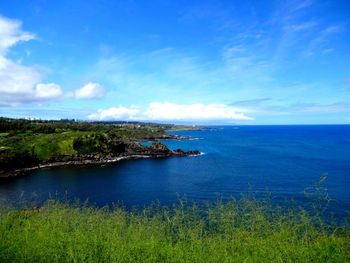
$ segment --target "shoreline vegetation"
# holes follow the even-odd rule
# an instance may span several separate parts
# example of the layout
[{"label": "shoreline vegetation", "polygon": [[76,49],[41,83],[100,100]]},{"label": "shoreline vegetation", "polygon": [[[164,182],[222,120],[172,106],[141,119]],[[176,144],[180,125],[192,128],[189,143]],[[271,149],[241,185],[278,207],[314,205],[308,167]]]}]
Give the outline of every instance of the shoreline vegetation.
[{"label": "shoreline vegetation", "polygon": [[348,223],[335,223],[325,222],[319,210],[311,212],[303,208],[295,207],[286,208],[272,205],[271,200],[260,200],[248,196],[244,196],[239,199],[226,202],[219,201],[201,208],[180,199],[177,205],[165,207],[157,203],[138,210],[128,210],[120,206],[98,208],[85,203],[51,200],[46,201],[40,208],[15,209],[7,203],[0,204],[0,262],[178,262],[350,262],[350,231]]},{"label": "shoreline vegetation", "polygon": [[[170,130],[192,130],[203,129],[203,127],[193,126],[132,122],[90,122],[71,120],[32,120],[22,119],[0,118],[0,179],[19,176],[36,169],[68,165],[88,165],[115,162],[122,160],[142,158],[150,158],[195,156],[200,154],[198,150],[184,151],[180,149],[171,150],[159,141],[168,139],[183,140],[190,139],[190,137],[170,134],[165,131]],[[153,142],[148,146],[141,145],[145,141]]]}]

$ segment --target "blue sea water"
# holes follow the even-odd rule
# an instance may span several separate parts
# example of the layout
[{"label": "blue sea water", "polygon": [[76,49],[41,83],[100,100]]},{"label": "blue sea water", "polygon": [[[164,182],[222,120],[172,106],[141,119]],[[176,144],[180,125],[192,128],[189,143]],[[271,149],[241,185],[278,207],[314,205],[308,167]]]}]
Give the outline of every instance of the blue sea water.
[{"label": "blue sea water", "polygon": [[22,177],[0,182],[0,198],[13,200],[28,199],[44,200],[50,196],[66,194],[70,198],[77,198],[101,205],[122,202],[126,207],[147,205],[156,200],[167,205],[177,202],[178,198],[185,196],[188,200],[199,203],[216,200],[218,196],[225,200],[246,193],[254,192],[257,197],[269,193],[277,203],[292,199],[302,204],[308,200],[304,192],[317,183],[321,176],[326,176],[325,186],[333,200],[330,205],[333,212],[343,215],[350,210],[350,125],[325,125],[323,126],[236,126],[214,127],[208,130],[198,131],[178,131],[172,133],[191,136],[194,140],[169,140],[165,142],[170,148],[197,149],[205,154],[194,157],[176,157],[157,159],[130,160],[101,166],[85,167],[65,167],[39,170]]}]

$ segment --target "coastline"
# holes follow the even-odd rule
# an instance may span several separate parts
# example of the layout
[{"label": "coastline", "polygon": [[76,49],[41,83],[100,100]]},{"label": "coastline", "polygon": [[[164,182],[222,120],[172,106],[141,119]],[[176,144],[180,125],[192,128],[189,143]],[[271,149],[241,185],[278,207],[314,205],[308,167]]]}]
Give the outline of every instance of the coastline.
[{"label": "coastline", "polygon": [[164,140],[189,140],[194,139],[190,136],[185,136],[179,135],[168,134],[158,137],[153,137],[138,139],[132,140],[132,141],[136,142],[140,142],[151,141],[149,142]]},{"label": "coastline", "polygon": [[36,166],[32,167],[20,168],[8,171],[0,171],[0,179],[12,178],[24,175],[28,172],[41,169],[48,168],[67,166],[79,166],[94,165],[112,163],[118,162],[124,160],[138,159],[155,158],[178,157],[186,157],[199,156],[203,154],[196,150],[186,152],[179,149],[166,152],[162,153],[160,152],[141,154],[133,154],[121,156],[102,157],[102,158],[94,156],[80,156],[80,160],[59,161],[40,164]]},{"label": "coastline", "polygon": [[[152,130],[148,134],[143,136],[140,138],[129,138],[125,140],[121,140],[112,136],[108,137],[109,143],[113,145],[114,148],[109,148],[101,141],[97,141],[102,137],[92,137],[93,142],[101,143],[102,142],[102,147],[97,151],[89,153],[81,153],[77,152],[73,154],[64,154],[52,156],[46,160],[41,160],[40,162],[24,165],[17,165],[18,159],[14,162],[12,167],[5,168],[5,167],[0,168],[0,179],[12,178],[24,175],[29,172],[35,170],[55,167],[68,166],[74,166],[95,165],[118,162],[124,160],[150,158],[179,157],[202,155],[199,151],[184,151],[181,149],[177,149],[171,150],[161,143],[162,140],[190,140],[197,139],[190,136],[186,136],[173,134],[167,132],[160,134]],[[152,145],[148,146],[141,145],[142,142],[152,142]]]}]

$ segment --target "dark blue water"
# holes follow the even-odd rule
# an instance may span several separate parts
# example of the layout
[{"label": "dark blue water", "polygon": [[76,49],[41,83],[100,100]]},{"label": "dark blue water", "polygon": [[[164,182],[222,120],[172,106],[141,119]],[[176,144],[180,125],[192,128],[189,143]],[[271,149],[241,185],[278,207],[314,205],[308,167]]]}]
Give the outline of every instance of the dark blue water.
[{"label": "dark blue water", "polygon": [[195,157],[178,157],[159,159],[130,160],[104,166],[84,167],[69,167],[39,170],[25,176],[5,181],[0,181],[0,198],[16,200],[20,197],[42,200],[51,195],[67,193],[68,197],[89,201],[101,205],[121,202],[128,206],[149,204],[156,199],[165,204],[171,204],[177,201],[179,196],[186,196],[188,200],[197,202],[217,200],[218,195],[225,199],[238,196],[242,193],[254,191],[258,196],[269,191],[277,202],[292,198],[298,202],[306,202],[304,190],[316,184],[322,175],[327,175],[325,186],[333,200],[330,205],[336,213],[343,213],[350,210],[350,126],[338,126],[253,126],[219,127],[215,129],[203,131],[182,131],[175,134],[187,135],[197,138],[196,140],[176,141],[166,141],[170,148],[197,149],[206,154]]}]

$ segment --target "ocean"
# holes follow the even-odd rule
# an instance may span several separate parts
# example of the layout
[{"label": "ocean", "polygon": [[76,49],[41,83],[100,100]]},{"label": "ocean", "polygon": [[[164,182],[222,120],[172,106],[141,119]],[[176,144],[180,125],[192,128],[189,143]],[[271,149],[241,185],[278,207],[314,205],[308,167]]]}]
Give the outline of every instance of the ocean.
[{"label": "ocean", "polygon": [[[192,157],[175,157],[155,159],[127,160],[112,164],[84,167],[66,167],[38,170],[21,177],[0,181],[0,198],[18,202],[23,200],[40,203],[50,197],[64,197],[72,200],[77,199],[101,206],[116,203],[122,204],[126,207],[143,206],[159,200],[163,205],[170,205],[183,198],[190,202],[202,204],[220,199],[224,201],[244,195],[252,195],[258,198],[268,197],[276,203],[293,202],[302,205],[327,194],[327,208],[337,216],[342,216],[350,212],[350,125],[316,125],[308,126],[297,125],[293,126],[221,126],[199,131],[175,131],[174,134],[192,136],[192,140],[170,140],[164,141],[171,149],[200,150],[203,155]],[[321,177],[325,179],[321,186],[317,186]]]}]

